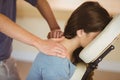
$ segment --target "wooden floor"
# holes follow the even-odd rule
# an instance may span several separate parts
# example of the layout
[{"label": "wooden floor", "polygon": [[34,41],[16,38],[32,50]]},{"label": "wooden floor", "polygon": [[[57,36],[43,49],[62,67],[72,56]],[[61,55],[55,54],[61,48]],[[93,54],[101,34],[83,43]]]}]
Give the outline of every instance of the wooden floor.
[{"label": "wooden floor", "polygon": [[[120,80],[120,73],[111,72],[105,71],[100,71],[96,70],[93,78],[95,79],[93,80]],[[29,62],[17,61],[18,70],[21,78],[21,80],[25,80],[31,66],[31,63]]]}]

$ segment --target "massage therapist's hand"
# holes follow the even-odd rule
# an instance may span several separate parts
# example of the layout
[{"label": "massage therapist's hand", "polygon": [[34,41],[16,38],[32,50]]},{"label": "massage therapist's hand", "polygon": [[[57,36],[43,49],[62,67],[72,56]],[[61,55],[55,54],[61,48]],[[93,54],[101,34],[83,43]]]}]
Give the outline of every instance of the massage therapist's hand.
[{"label": "massage therapist's hand", "polygon": [[[42,46],[39,46],[39,50],[48,55],[55,56],[59,57],[64,58],[68,55],[66,54],[67,52],[66,48],[62,45],[57,42],[63,38],[59,38],[61,39],[57,39],[51,40],[53,39],[43,40],[42,43],[39,44]],[[38,46],[37,47],[38,49]]]},{"label": "massage therapist's hand", "polygon": [[49,32],[47,37],[48,39],[53,38],[61,38],[63,36],[63,32],[59,29],[54,29],[56,30],[51,30],[53,31]]}]

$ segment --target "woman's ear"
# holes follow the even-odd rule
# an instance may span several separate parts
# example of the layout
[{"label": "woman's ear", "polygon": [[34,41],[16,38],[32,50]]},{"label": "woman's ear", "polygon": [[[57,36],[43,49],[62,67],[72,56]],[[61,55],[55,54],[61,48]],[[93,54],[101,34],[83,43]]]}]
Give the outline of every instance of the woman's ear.
[{"label": "woman's ear", "polygon": [[78,37],[82,37],[86,34],[85,33],[83,29],[79,29],[78,31],[77,29],[77,35]]}]

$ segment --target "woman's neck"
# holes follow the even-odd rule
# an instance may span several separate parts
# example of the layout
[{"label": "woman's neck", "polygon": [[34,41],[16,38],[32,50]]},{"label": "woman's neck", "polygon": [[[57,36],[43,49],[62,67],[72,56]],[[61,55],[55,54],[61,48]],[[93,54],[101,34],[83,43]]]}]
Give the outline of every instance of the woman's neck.
[{"label": "woman's neck", "polygon": [[80,47],[80,40],[76,38],[71,39],[67,39],[65,38],[64,40],[60,42],[67,50],[68,54],[67,58],[71,60],[71,57],[73,52],[76,48]]}]

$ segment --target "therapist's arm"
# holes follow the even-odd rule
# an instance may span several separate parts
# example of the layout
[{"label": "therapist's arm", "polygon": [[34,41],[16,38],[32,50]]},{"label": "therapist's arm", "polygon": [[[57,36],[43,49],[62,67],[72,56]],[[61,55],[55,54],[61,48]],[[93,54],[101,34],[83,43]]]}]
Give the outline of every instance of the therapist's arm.
[{"label": "therapist's arm", "polygon": [[60,54],[58,55],[57,56],[62,57],[64,57],[66,52],[66,49],[60,44],[56,43],[51,40],[43,40],[29,32],[24,29],[18,25],[16,24],[8,18],[5,16],[1,14],[0,15],[0,32],[1,32],[12,38],[22,42],[26,44],[30,45],[36,48],[40,51],[41,51],[46,54],[49,55],[53,55]]},{"label": "therapist's arm", "polygon": [[51,8],[48,2],[46,1],[48,0],[37,0],[36,8],[37,6],[37,8],[45,19],[49,25],[51,32],[49,32],[48,37],[49,38],[54,37],[52,38],[57,38],[61,37],[63,33],[60,28],[56,20]]},{"label": "therapist's arm", "polygon": [[45,0],[37,0],[36,6],[37,8],[40,12],[44,18],[45,18],[49,25],[51,30],[53,30],[60,29],[59,25],[58,25],[54,15],[47,1]]}]

